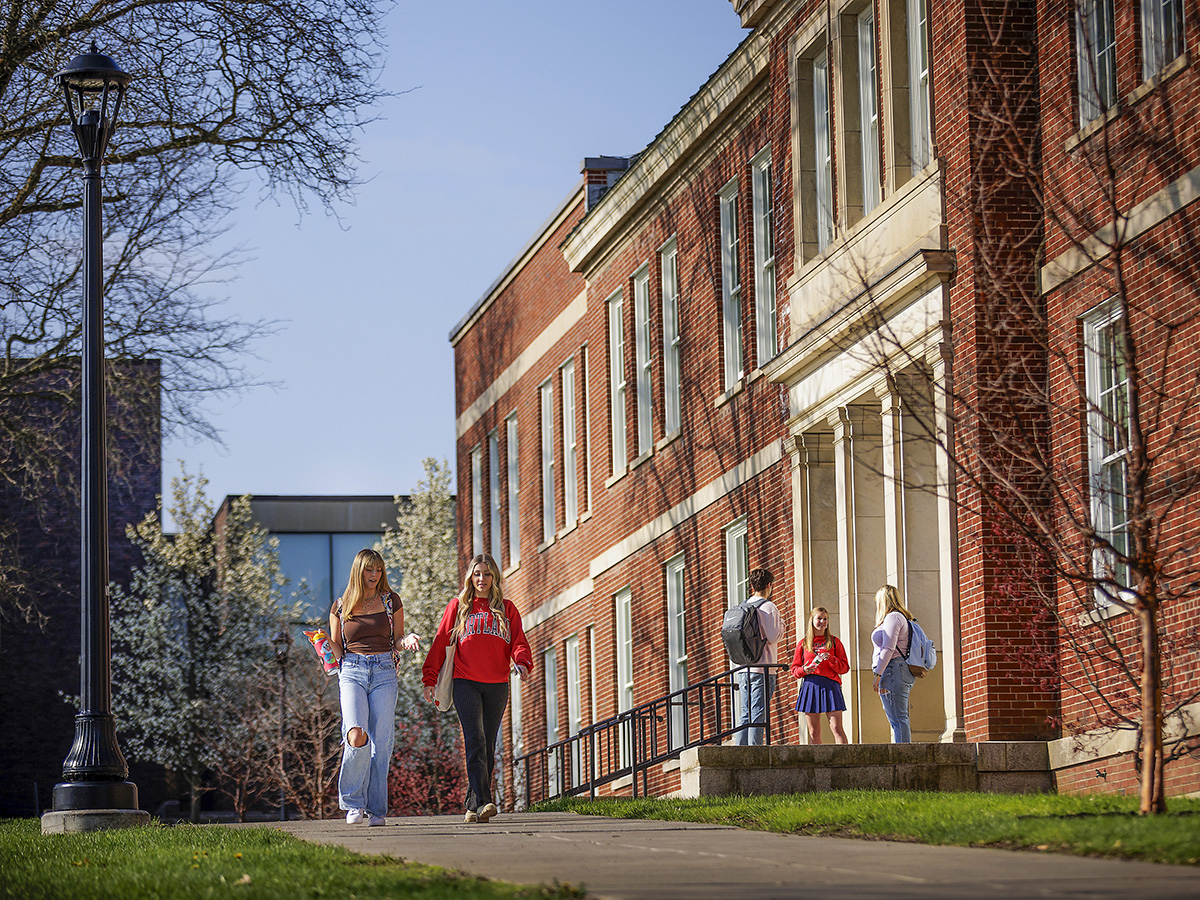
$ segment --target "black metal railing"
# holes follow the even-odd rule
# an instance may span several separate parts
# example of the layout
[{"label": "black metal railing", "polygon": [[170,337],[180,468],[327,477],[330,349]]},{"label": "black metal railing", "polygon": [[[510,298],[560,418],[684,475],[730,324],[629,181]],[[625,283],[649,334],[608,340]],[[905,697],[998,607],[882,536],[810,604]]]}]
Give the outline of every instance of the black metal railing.
[{"label": "black metal railing", "polygon": [[[738,688],[736,674],[749,668],[742,665],[586,727],[570,737],[514,758],[514,782],[522,787],[526,807],[541,800],[587,793],[594,799],[597,787],[629,777],[634,798],[639,795],[639,776],[642,794],[649,793],[649,770],[653,766],[678,757],[689,747],[719,743],[745,729],[762,728],[764,744],[771,743],[773,702],[766,703],[764,721],[738,725],[734,717],[733,697]],[[785,663],[753,667],[775,672],[779,687],[791,680],[783,678],[789,668]]]}]

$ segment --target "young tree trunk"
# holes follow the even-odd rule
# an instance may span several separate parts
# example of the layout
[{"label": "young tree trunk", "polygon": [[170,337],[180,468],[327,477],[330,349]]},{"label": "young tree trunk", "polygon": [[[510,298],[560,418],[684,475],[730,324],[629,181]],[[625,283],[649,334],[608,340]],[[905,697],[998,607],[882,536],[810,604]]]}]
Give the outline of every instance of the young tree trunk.
[{"label": "young tree trunk", "polygon": [[1149,598],[1144,598],[1137,611],[1141,634],[1142,656],[1141,691],[1142,733],[1141,740],[1140,805],[1139,811],[1141,815],[1162,813],[1166,811],[1165,788],[1163,780],[1164,752],[1160,652],[1155,603]]}]

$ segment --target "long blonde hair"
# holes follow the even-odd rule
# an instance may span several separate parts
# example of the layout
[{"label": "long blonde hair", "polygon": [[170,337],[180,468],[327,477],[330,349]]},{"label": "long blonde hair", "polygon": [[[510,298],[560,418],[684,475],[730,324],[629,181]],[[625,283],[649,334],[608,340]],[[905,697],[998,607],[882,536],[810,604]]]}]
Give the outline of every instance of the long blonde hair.
[{"label": "long blonde hair", "polygon": [[388,582],[383,557],[373,549],[363,549],[357,553],[352,564],[347,586],[340,599],[342,619],[351,617],[359,605],[371,599],[368,595],[364,577],[365,569],[376,568],[380,570],[381,576],[376,588],[378,596],[385,596],[393,591]]},{"label": "long blonde hair", "polygon": [[882,623],[887,614],[894,611],[899,612],[907,619],[913,619],[912,615],[900,599],[899,591],[893,585],[885,585],[878,589],[875,595],[876,613],[876,626]]},{"label": "long blonde hair", "polygon": [[505,613],[501,572],[494,558],[489,554],[484,553],[474,557],[468,567],[463,587],[459,595],[459,603],[455,625],[451,633],[452,639],[457,640],[465,633],[466,621],[476,595],[472,575],[476,565],[482,565],[491,573],[493,578],[488,598],[488,605],[499,627],[501,636],[507,641],[509,636],[509,623]]},{"label": "long blonde hair", "polygon": [[829,627],[828,621],[829,615],[827,611],[824,607],[815,607],[811,612],[809,617],[804,640],[804,646],[809,653],[815,652],[815,636],[814,621],[817,613],[825,613],[827,621],[825,632],[823,647],[832,648],[834,643],[834,636]]}]

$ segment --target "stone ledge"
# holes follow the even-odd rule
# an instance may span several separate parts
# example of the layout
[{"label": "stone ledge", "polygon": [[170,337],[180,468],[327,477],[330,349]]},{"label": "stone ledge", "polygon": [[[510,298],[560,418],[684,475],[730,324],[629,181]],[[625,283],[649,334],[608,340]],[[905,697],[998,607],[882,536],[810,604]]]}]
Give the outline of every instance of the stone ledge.
[{"label": "stone ledge", "polygon": [[835,789],[873,789],[1015,793],[1048,792],[1054,789],[1048,746],[1043,742],[988,742],[976,744],[923,743],[913,744],[789,745],[757,747],[729,746],[703,746],[686,749],[680,759],[681,797],[795,793]]}]

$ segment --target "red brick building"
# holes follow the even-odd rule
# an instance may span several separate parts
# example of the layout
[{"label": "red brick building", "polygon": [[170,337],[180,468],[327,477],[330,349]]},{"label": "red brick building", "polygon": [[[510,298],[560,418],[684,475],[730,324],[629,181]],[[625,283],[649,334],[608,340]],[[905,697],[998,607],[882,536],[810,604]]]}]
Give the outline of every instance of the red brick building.
[{"label": "red brick building", "polygon": [[[528,749],[728,668],[718,633],[723,610],[744,598],[748,568],[772,568],[790,650],[813,606],[824,606],[850,654],[846,723],[852,742],[886,742],[889,733],[869,675],[876,588],[895,583],[941,651],[938,668],[912,691],[914,741],[1052,740],[1062,785],[1089,787],[1079,773],[1111,768],[1110,788],[1133,769],[1099,738],[1107,673],[1089,687],[1075,647],[1111,633],[1118,656],[1135,656],[1134,616],[1109,603],[1097,617],[1093,581],[1119,584],[1126,508],[1129,428],[1115,447],[1099,419],[1120,364],[1097,350],[1112,320],[1113,269],[1100,234],[1115,212],[1156,241],[1153,254],[1122,245],[1131,298],[1150,353],[1175,365],[1161,380],[1176,415],[1151,436],[1177,466],[1163,552],[1172,599],[1164,609],[1165,636],[1191,661],[1175,673],[1175,695],[1195,693],[1197,601],[1188,595],[1195,499],[1183,462],[1194,453],[1196,404],[1186,388],[1198,346],[1189,205],[1196,194],[1195,88],[1182,7],[1131,0],[1001,4],[902,0],[732,0],[748,37],[636,158],[585,158],[581,183],[455,329],[460,557],[492,552],[524,617],[539,669],[513,697],[514,744]],[[1075,575],[1045,563],[1015,526],[1043,516],[1068,533],[1075,512]],[[777,742],[803,740],[790,713],[794,684],[776,696]],[[1177,764],[1174,790],[1187,783],[1186,763]],[[1104,172],[1124,171],[1107,194]],[[1082,596],[1088,614],[1067,613]]]}]

